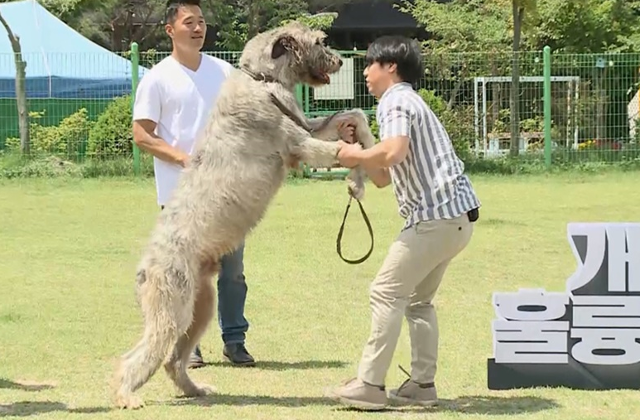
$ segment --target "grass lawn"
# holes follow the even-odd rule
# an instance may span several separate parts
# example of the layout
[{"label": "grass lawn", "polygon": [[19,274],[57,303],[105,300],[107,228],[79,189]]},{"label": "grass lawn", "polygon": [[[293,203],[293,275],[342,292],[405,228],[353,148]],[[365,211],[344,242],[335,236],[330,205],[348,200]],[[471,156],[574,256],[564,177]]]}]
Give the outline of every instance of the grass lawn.
[{"label": "grass lawn", "polygon": [[[348,419],[373,418],[376,414],[344,410],[323,398],[323,390],[353,375],[369,330],[368,287],[401,223],[391,189],[369,189],[365,204],[376,234],[376,248],[369,261],[355,267],[339,260],[334,242],[347,199],[344,182],[292,182],[281,190],[262,224],[247,241],[245,261],[249,293],[245,312],[251,324],[246,344],[260,365],[251,369],[232,368],[222,362],[220,332],[215,321],[201,345],[208,365],[191,373],[196,380],[217,386],[219,394],[199,399],[180,399],[162,370],[140,392],[148,407],[136,412],[112,410],[108,386],[115,360],[139,339],[141,320],[133,295],[134,270],[157,213],[152,180],[0,180],[0,291],[0,418],[87,419]],[[484,206],[471,244],[451,267],[436,298],[441,332],[439,371],[436,379],[442,403],[429,410],[393,409],[377,416],[424,419],[497,418],[586,420],[591,419],[636,419],[640,406],[637,391],[602,392],[543,389],[494,392],[486,388],[486,359],[491,357],[492,292],[535,286],[561,292],[575,265],[565,234],[568,221],[636,221],[640,202],[637,174],[495,177],[472,177]],[[368,236],[356,205],[350,213],[343,248],[346,257],[360,257],[368,248]],[[411,355],[405,324],[387,380],[390,388],[406,379],[398,364],[408,369]]]}]

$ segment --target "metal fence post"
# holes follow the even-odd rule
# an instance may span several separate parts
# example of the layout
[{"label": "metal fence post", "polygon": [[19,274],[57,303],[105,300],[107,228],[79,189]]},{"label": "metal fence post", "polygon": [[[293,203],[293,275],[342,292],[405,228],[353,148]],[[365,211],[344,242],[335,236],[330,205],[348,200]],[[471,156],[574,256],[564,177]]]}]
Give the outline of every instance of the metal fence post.
[{"label": "metal fence post", "polygon": [[[303,109],[303,111],[306,111],[305,108],[305,98],[303,85],[298,84],[296,87],[295,92],[298,103]],[[307,178],[309,176],[310,172],[309,166],[301,162],[303,174],[303,177]],[[307,117],[306,112],[305,112],[305,117],[306,115]]]},{"label": "metal fence post", "polygon": [[551,85],[551,50],[549,46],[545,46],[543,50],[543,61],[544,97],[544,155],[546,168],[549,169],[551,165]]},{"label": "metal fence post", "polygon": [[[138,72],[139,68],[139,52],[138,45],[135,41],[131,45],[131,54],[132,76],[131,104],[132,113],[135,100],[136,91],[137,89],[139,76]],[[133,151],[134,173],[136,175],[140,175],[140,151],[135,141],[133,144]]]}]

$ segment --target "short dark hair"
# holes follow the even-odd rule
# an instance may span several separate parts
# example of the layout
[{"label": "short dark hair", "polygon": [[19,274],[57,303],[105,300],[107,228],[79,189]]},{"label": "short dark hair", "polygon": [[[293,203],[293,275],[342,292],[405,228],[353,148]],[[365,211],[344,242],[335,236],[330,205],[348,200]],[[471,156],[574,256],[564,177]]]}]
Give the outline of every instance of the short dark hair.
[{"label": "short dark hair", "polygon": [[420,44],[416,41],[404,36],[396,35],[386,35],[378,38],[373,41],[368,48],[365,58],[368,66],[376,62],[380,64],[396,64],[398,74],[403,81],[412,84],[416,84],[424,74],[424,68]]},{"label": "short dark hair", "polygon": [[178,9],[183,6],[192,5],[200,7],[201,0],[167,0],[165,14],[165,23],[172,23],[174,22],[178,12]]}]

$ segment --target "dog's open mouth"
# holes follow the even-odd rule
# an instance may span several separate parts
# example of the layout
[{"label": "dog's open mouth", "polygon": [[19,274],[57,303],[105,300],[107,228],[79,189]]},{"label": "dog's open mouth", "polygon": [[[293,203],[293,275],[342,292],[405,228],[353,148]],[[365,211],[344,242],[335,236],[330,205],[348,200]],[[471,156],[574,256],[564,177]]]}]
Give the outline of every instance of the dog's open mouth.
[{"label": "dog's open mouth", "polygon": [[312,69],[310,73],[310,74],[314,81],[316,81],[323,84],[330,84],[330,78],[328,74],[328,73],[318,70]]}]

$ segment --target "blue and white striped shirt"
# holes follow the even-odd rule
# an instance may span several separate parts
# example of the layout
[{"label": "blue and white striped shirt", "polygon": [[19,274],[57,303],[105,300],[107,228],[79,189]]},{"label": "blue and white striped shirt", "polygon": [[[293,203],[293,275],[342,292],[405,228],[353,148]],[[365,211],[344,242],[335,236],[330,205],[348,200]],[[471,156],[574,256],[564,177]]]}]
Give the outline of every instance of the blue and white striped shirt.
[{"label": "blue and white striped shirt", "polygon": [[464,173],[464,164],[456,155],[453,146],[445,129],[437,117],[424,101],[408,83],[398,83],[389,88],[380,98],[376,115],[381,141],[398,136],[407,136],[410,140],[408,155],[402,162],[390,168],[393,187],[399,207],[399,215],[405,219],[405,229],[421,221],[455,218],[475,208],[479,208],[480,204],[469,179]]}]

